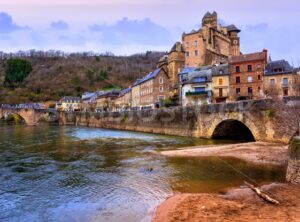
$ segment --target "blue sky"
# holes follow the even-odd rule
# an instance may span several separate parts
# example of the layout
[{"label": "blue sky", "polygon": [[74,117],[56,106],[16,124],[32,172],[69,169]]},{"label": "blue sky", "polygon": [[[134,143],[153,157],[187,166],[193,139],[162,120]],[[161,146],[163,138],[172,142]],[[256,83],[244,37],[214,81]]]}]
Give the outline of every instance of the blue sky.
[{"label": "blue sky", "polygon": [[252,0],[138,0],[43,0],[10,0],[0,2],[0,51],[14,51],[30,49],[56,49],[70,52],[77,51],[88,51],[103,52],[110,51],[119,55],[127,55],[148,50],[155,50],[166,51],[170,49],[175,41],[180,41],[182,32],[187,32],[194,28],[199,28],[202,18],[206,11],[217,11],[222,23],[229,24],[233,23],[241,29],[241,49],[243,53],[259,51],[266,47],[270,52],[272,59],[280,59],[284,58],[297,65],[300,61],[300,42],[300,27],[299,20],[300,2],[296,0],[274,0],[270,1]]}]

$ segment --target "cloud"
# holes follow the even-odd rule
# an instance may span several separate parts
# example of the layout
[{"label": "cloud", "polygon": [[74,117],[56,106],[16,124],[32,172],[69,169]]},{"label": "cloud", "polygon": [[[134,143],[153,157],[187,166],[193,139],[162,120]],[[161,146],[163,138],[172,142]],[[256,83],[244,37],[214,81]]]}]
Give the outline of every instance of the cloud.
[{"label": "cloud", "polygon": [[1,12],[0,15],[0,33],[9,33],[13,32],[17,30],[23,29],[25,27],[21,27],[14,23],[11,16],[8,14],[4,12]]},{"label": "cloud", "polygon": [[63,21],[54,21],[56,22],[52,22],[50,26],[51,26],[51,28],[59,30],[65,30],[69,29],[69,27],[68,23],[67,23]]},{"label": "cloud", "polygon": [[141,20],[131,20],[127,18],[122,18],[124,19],[118,20],[114,25],[101,24],[97,24],[90,26],[90,30],[92,31],[101,33],[101,40],[106,43],[113,44],[147,44],[145,45],[154,44],[171,44],[172,39],[171,36],[171,32],[167,29],[153,22],[148,18]]}]

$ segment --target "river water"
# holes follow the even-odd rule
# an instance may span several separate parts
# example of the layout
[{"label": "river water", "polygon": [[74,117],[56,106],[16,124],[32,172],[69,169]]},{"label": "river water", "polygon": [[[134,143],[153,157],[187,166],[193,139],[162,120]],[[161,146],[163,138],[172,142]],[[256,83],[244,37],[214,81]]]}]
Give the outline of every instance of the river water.
[{"label": "river water", "polygon": [[206,158],[202,159],[188,158],[167,158],[155,155],[156,151],[179,149],[186,146],[224,143],[224,141],[217,141],[119,131],[78,127],[40,126],[36,127],[22,126],[0,126],[0,221],[51,221],[56,222],[77,221],[126,222],[151,221],[156,208],[166,197],[179,192],[220,192],[226,188],[241,185],[246,175],[258,182],[279,181],[284,181],[284,170],[278,167],[253,165],[245,162],[232,159]]}]

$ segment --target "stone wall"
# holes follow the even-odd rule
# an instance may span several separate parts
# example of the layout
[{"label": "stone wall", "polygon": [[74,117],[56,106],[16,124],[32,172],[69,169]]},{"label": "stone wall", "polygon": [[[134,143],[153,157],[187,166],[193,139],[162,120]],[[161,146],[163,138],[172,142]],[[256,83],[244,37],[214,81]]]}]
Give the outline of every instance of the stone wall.
[{"label": "stone wall", "polygon": [[300,186],[300,137],[295,137],[297,138],[294,138],[289,147],[289,153],[290,157],[288,165],[286,178],[288,182],[290,182],[294,184],[299,184]]},{"label": "stone wall", "polygon": [[[235,126],[236,122],[243,124],[249,130],[256,141],[271,142],[276,142],[288,144],[291,139],[295,134],[299,126],[293,117],[298,115],[292,112],[300,112],[300,109],[289,108],[287,105],[283,105],[277,109],[278,104],[270,100],[258,100],[256,101],[245,101],[236,103],[216,104],[205,105],[200,107],[179,107],[167,109],[162,109],[107,113],[87,113],[83,112],[67,113],[60,113],[60,123],[84,126],[135,131],[172,135],[185,136],[190,136],[202,138],[212,138],[216,130],[221,126],[223,130],[229,127],[233,129],[238,130]],[[219,132],[219,136],[228,134],[228,129],[223,132]]]}]

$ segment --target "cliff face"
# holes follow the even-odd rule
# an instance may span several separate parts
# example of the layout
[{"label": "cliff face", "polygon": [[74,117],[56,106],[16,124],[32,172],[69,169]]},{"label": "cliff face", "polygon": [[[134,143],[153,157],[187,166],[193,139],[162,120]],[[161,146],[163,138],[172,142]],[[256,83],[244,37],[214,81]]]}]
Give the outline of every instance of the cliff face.
[{"label": "cliff face", "polygon": [[289,147],[289,153],[290,157],[288,165],[287,173],[286,177],[287,181],[292,183],[295,184],[299,184],[300,186],[300,137],[295,137],[297,138],[294,138]]}]

